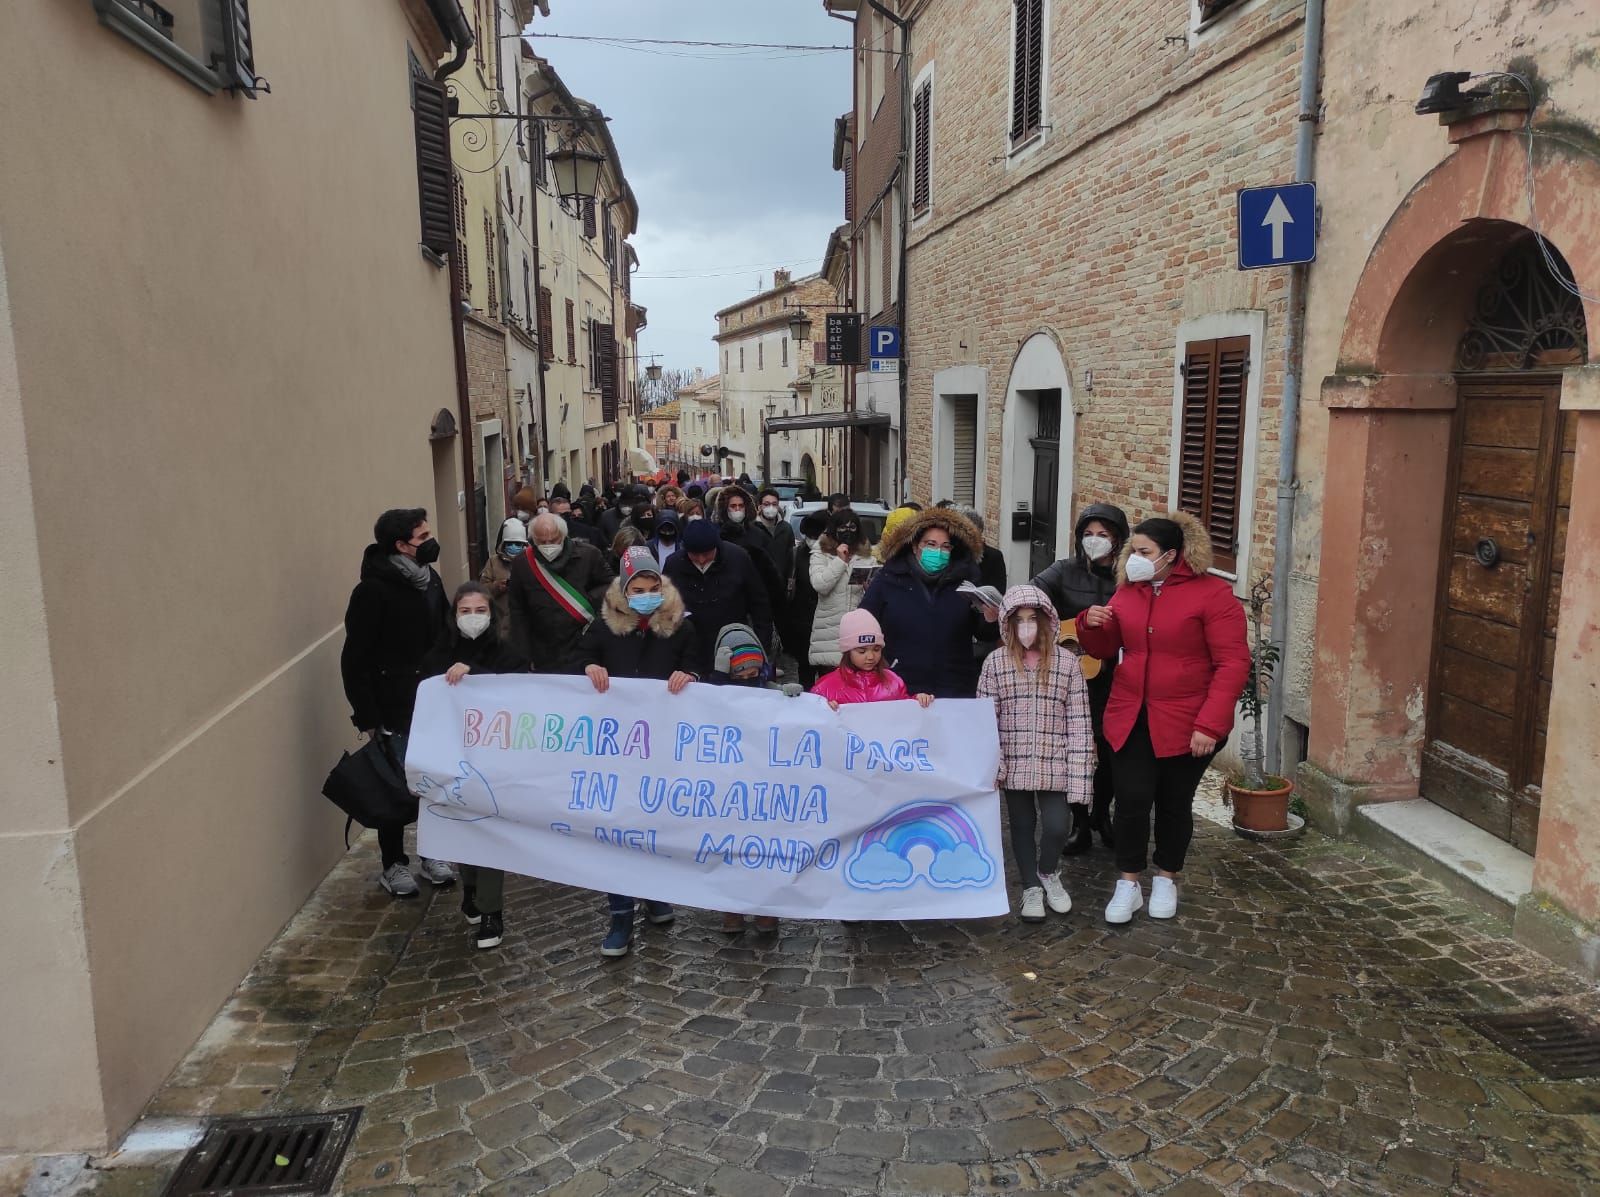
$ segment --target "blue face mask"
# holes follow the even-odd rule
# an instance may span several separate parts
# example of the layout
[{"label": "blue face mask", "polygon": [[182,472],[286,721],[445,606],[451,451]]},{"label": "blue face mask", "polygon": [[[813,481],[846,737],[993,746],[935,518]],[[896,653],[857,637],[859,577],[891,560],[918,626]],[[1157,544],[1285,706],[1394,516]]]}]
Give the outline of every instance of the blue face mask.
[{"label": "blue face mask", "polygon": [[649,616],[656,612],[662,604],[663,596],[659,591],[650,593],[636,594],[628,596],[628,605],[631,610],[642,616]]},{"label": "blue face mask", "polygon": [[919,564],[923,571],[931,575],[939,573],[948,565],[951,555],[951,550],[925,546],[919,550]]}]

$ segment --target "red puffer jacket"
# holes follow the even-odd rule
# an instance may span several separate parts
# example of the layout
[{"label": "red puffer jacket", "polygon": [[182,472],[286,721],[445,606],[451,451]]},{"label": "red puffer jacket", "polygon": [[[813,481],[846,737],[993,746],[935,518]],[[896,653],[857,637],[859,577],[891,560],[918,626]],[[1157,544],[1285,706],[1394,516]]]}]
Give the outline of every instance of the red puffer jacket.
[{"label": "red puffer jacket", "polygon": [[884,666],[872,672],[859,671],[846,664],[842,664],[819,679],[810,692],[840,705],[867,702],[904,700],[909,697],[905,684],[899,676]]},{"label": "red puffer jacket", "polygon": [[1112,659],[1122,652],[1104,718],[1104,734],[1115,750],[1124,746],[1142,708],[1146,710],[1152,744],[1158,758],[1189,754],[1192,733],[1197,730],[1221,742],[1232,730],[1235,707],[1249,676],[1250,660],[1243,609],[1227,581],[1207,573],[1212,557],[1209,536],[1191,516],[1170,516],[1184,527],[1185,547],[1158,594],[1150,583],[1130,583],[1122,572],[1121,583],[1108,604],[1116,618],[1098,629],[1079,625],[1080,643],[1087,653],[1101,659]]}]

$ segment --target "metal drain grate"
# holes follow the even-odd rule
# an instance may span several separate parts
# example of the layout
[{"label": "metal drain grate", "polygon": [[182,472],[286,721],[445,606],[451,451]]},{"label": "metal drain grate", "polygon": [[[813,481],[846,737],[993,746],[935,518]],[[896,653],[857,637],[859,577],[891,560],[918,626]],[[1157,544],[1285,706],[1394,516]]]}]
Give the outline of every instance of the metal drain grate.
[{"label": "metal drain grate", "polygon": [[1583,1019],[1564,1009],[1549,1008],[1522,1012],[1465,1016],[1464,1023],[1508,1052],[1552,1079],[1571,1079],[1600,1076],[1600,1025]]},{"label": "metal drain grate", "polygon": [[200,1143],[191,1150],[164,1192],[164,1197],[203,1197],[226,1194],[230,1197],[276,1194],[328,1194],[359,1121],[360,1106],[332,1112],[268,1118],[231,1118],[212,1121]]}]

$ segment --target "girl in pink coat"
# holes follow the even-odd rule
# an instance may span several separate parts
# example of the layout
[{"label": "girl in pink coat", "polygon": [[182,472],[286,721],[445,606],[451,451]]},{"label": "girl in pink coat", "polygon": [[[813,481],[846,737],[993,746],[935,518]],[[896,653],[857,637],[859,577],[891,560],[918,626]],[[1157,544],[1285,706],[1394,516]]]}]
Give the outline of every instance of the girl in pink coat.
[{"label": "girl in pink coat", "polygon": [[1087,807],[1092,797],[1096,753],[1087,686],[1076,657],[1058,644],[1060,622],[1051,601],[1042,589],[1029,584],[1010,587],[1002,601],[1001,647],[984,659],[976,694],[994,699],[1001,746],[1000,786],[1005,792],[1011,829],[1013,858],[1023,890],[1020,917],[1029,922],[1044,921],[1046,905],[1060,915],[1071,911],[1071,900],[1059,877],[1059,861],[1070,827],[1069,804]]},{"label": "girl in pink coat", "polygon": [[[883,666],[884,636],[878,621],[869,611],[857,609],[845,614],[840,621],[839,643],[843,658],[839,666],[819,679],[811,692],[825,698],[834,711],[842,704],[904,700],[910,696],[902,679],[891,670]],[[926,709],[933,701],[932,694],[916,694],[916,701]]]}]

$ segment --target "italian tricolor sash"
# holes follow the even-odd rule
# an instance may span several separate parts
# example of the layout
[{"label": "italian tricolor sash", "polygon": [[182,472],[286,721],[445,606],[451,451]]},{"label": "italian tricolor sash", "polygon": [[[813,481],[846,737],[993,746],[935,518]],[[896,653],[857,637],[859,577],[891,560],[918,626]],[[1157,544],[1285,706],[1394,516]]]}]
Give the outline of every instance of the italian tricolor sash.
[{"label": "italian tricolor sash", "polygon": [[558,606],[578,621],[586,625],[593,621],[595,614],[592,604],[583,592],[549,569],[531,545],[525,552],[535,578]]}]

